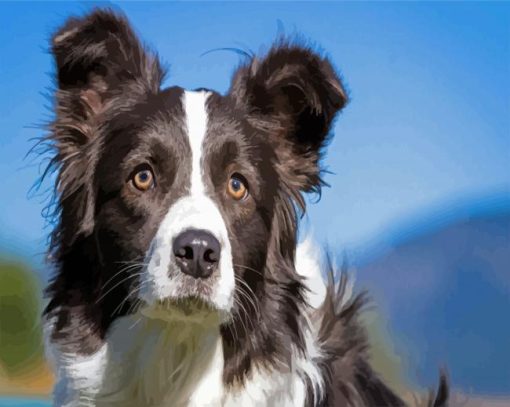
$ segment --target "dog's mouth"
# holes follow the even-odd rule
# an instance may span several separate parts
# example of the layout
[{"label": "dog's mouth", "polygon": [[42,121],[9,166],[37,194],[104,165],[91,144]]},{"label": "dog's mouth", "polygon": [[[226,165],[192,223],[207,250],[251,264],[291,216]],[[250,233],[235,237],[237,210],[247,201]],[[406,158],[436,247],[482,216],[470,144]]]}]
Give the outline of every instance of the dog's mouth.
[{"label": "dog's mouth", "polygon": [[153,304],[141,308],[141,313],[151,319],[163,320],[170,322],[182,321],[188,323],[203,323],[208,320],[212,322],[219,321],[219,316],[220,312],[209,302],[197,296],[190,296],[176,299],[170,298],[160,300]]}]

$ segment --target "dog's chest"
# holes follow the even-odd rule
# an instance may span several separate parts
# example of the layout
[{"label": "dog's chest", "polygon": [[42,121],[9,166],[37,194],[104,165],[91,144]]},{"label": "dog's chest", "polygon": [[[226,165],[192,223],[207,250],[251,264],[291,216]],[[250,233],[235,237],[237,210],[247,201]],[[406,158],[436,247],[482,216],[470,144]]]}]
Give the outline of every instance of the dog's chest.
[{"label": "dog's chest", "polygon": [[143,319],[133,327],[131,318],[114,326],[106,344],[107,361],[102,373],[98,375],[102,380],[96,396],[99,405],[109,406],[115,404],[126,406],[183,406],[220,405],[224,394],[222,378],[223,366],[223,355],[221,337],[217,329],[179,323],[171,324]]},{"label": "dog's chest", "polygon": [[202,406],[297,406],[305,404],[305,386],[300,376],[295,372],[253,370],[241,386],[226,387],[223,383],[223,373],[224,361],[221,337],[217,329],[194,329],[179,324],[169,327],[150,321],[134,321],[129,318],[115,325],[107,341],[99,351],[89,357],[75,357],[61,354],[57,356],[59,383],[55,390],[56,405],[69,406],[83,405],[140,407],[177,406],[195,407]]}]

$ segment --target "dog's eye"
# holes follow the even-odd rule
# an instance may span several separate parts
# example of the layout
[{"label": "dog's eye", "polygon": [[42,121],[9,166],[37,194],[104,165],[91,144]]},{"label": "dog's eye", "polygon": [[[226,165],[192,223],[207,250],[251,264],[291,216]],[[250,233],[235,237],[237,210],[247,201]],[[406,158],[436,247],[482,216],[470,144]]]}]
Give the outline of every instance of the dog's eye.
[{"label": "dog's eye", "polygon": [[135,188],[141,191],[146,191],[154,187],[155,184],[154,175],[150,168],[145,167],[135,172],[132,178],[132,182]]},{"label": "dog's eye", "polygon": [[236,200],[241,200],[246,198],[248,194],[248,188],[247,190],[246,180],[239,174],[233,174],[229,180],[227,186],[227,191],[230,196]]}]

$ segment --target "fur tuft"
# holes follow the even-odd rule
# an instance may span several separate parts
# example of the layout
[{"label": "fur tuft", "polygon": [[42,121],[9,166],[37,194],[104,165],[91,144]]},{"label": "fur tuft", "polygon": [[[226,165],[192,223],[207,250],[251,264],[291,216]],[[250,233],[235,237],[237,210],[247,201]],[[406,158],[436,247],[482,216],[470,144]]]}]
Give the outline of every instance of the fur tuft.
[{"label": "fur tuft", "polygon": [[360,405],[373,406],[404,406],[403,401],[390,389],[386,386],[369,365],[367,349],[368,345],[365,331],[359,320],[360,313],[368,301],[366,292],[349,297],[349,287],[347,274],[343,272],[336,284],[334,271],[330,268],[325,300],[322,306],[317,312],[317,318],[321,321],[318,335],[318,339],[324,356],[321,364],[326,387],[326,397],[322,401],[321,406],[356,406]]}]

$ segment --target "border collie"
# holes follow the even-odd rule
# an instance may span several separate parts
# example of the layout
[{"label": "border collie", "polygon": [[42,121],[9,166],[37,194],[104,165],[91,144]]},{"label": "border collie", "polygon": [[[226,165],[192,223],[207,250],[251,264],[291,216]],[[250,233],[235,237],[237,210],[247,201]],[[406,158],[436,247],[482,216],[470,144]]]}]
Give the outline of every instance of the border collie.
[{"label": "border collie", "polygon": [[[364,297],[350,295],[346,278],[323,284],[317,255],[310,242],[297,246],[298,218],[305,208],[303,193],[320,192],[322,183],[319,162],[335,116],[347,103],[346,91],[330,62],[310,48],[288,41],[279,41],[262,57],[251,57],[235,71],[230,89],[225,96],[208,89],[161,88],[165,72],[156,56],[140,43],[124,16],[109,10],[94,10],[83,18],[70,18],[52,38],[51,48],[56,67],[55,117],[47,140],[54,154],[49,168],[56,171],[57,223],[51,237],[50,256],[57,272],[48,289],[49,302],[44,314],[46,341],[56,374],[55,406],[401,406],[404,402],[383,383],[368,363],[367,338],[358,318]],[[443,386],[430,404],[443,405],[447,388]]]}]

